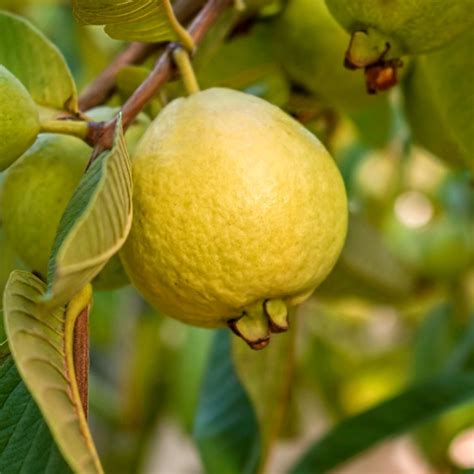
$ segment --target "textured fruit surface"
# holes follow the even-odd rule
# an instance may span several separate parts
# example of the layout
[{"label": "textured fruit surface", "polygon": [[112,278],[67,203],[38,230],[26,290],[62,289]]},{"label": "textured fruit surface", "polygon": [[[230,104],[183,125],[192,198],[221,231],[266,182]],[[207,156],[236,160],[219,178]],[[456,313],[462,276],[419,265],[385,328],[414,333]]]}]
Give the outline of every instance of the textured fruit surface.
[{"label": "textured fruit surface", "polygon": [[[469,28],[474,24],[474,17],[472,13],[473,0],[458,0],[451,2],[444,0],[392,0],[388,1],[374,0],[326,0],[329,9],[338,22],[349,32],[364,31],[368,32],[370,37],[372,32],[377,33],[376,37],[380,35],[391,44],[391,49],[399,50],[402,54],[417,54],[430,51],[441,47]],[[377,42],[382,38],[378,37]]]},{"label": "textured fruit surface", "polygon": [[33,101],[28,92],[18,79],[5,68],[0,65],[0,171],[4,170],[23,154],[34,141],[39,131],[39,118],[37,110]]},{"label": "textured fruit surface", "polygon": [[275,53],[293,80],[320,97],[329,104],[338,106],[346,111],[351,111],[382,102],[388,106],[386,97],[375,97],[367,94],[362,74],[344,68],[343,60],[350,38],[349,34],[340,27],[330,14],[323,0],[290,0],[284,12],[276,19],[274,41]]},{"label": "textured fruit surface", "polygon": [[134,219],[130,234],[121,255],[125,268],[133,283],[146,299],[169,315],[193,324],[210,327],[223,325],[230,319],[238,317],[247,309],[267,300],[280,298],[290,305],[305,299],[332,269],[343,245],[347,223],[347,202],[342,179],[331,157],[315,137],[279,109],[258,98],[237,91],[216,88],[178,99],[169,104],[151,125],[138,146],[133,163],[134,189]]},{"label": "textured fruit surface", "polygon": [[60,219],[83,173],[91,152],[90,148],[77,138],[63,135],[41,134],[33,146],[7,170],[4,183],[0,209],[6,234],[18,255],[31,269],[46,275],[49,256]]},{"label": "textured fruit surface", "polygon": [[472,50],[474,42],[474,29],[471,29],[443,49],[434,53],[417,58],[416,62],[411,73],[407,78],[404,87],[406,110],[415,141],[442,159],[474,169],[474,56]]}]

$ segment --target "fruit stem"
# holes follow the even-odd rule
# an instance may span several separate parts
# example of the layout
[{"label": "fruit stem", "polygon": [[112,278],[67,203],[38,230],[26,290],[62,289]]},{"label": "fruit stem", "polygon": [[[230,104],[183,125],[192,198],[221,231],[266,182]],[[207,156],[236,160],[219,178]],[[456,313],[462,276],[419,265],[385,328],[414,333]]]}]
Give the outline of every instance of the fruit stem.
[{"label": "fruit stem", "polygon": [[190,59],[189,53],[185,49],[180,46],[173,50],[173,59],[180,72],[184,86],[188,95],[192,95],[200,90],[192,65]]},{"label": "fruit stem", "polygon": [[51,133],[71,135],[79,138],[84,139],[87,137],[89,130],[88,122],[76,120],[47,120],[41,123],[41,133]]}]

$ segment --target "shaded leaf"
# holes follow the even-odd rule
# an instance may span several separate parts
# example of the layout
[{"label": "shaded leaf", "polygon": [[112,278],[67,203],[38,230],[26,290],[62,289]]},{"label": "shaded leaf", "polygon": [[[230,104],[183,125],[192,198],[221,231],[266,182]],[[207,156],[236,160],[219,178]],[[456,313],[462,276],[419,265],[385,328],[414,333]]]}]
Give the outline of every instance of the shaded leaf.
[{"label": "shaded leaf", "polygon": [[4,298],[5,324],[10,348],[17,367],[32,396],[38,405],[64,457],[74,471],[84,473],[103,473],[82,407],[75,378],[72,347],[75,320],[79,313],[90,304],[91,290],[89,286],[69,303],[67,310],[62,306],[50,311],[37,302],[47,287],[40,279],[28,272],[15,270],[8,281]]},{"label": "shaded leaf", "polygon": [[248,474],[256,472],[261,450],[259,429],[255,413],[252,407],[251,403],[236,374],[231,354],[231,346],[229,330],[225,329],[216,332],[202,386],[194,429],[194,437],[197,443],[202,461],[208,474]]},{"label": "shaded leaf", "polygon": [[342,296],[359,296],[380,299],[393,297],[400,298],[409,294],[413,285],[412,277],[385,244],[379,232],[360,216],[350,213],[347,239],[340,257],[333,271],[316,291],[317,296],[340,298]]},{"label": "shaded leaf", "polygon": [[373,408],[345,420],[340,423],[309,448],[300,460],[291,470],[291,474],[313,474],[324,473],[381,441],[388,438],[405,432],[453,407],[474,399],[474,372],[454,375],[441,375],[426,382],[408,389],[399,395],[383,402]]},{"label": "shaded leaf", "polygon": [[37,104],[43,107],[69,111],[74,113],[78,111],[77,94],[75,83],[67,65],[60,51],[37,29],[24,19],[0,10],[0,63],[12,72],[25,86]]},{"label": "shaded leaf", "polygon": [[[279,433],[288,404],[295,356],[294,348],[296,331],[294,326],[287,333],[276,335],[265,350],[255,351],[250,350],[247,344],[239,338],[233,338],[233,357],[237,374],[248,394],[255,410],[262,433],[262,462],[264,462],[272,445]],[[292,327],[295,322],[292,317]]]},{"label": "shaded leaf", "polygon": [[38,408],[20,377],[12,358],[8,357],[0,366],[0,472],[12,474],[22,473],[55,474],[66,474],[72,472],[59,452]]},{"label": "shaded leaf", "polygon": [[132,184],[130,159],[127,150],[120,121],[119,121],[112,150],[102,153],[83,176],[66,209],[59,226],[49,263],[48,274],[48,292],[44,299],[48,306],[53,307],[67,302],[99,273],[109,260],[123,245],[130,229],[132,220]]},{"label": "shaded leaf", "polygon": [[108,35],[115,39],[128,41],[159,42],[180,40],[183,36],[189,37],[188,33],[179,23],[174,15],[170,0],[73,0],[73,9],[78,20],[83,24],[106,25],[105,30]]}]

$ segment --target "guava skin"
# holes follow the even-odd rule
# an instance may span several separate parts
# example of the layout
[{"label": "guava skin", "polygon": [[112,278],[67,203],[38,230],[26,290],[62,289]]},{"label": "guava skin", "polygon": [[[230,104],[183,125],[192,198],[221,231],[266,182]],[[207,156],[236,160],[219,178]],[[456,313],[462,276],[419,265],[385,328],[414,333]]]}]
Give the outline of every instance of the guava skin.
[{"label": "guava skin", "polygon": [[1,213],[6,234],[16,252],[28,267],[46,277],[49,257],[61,217],[82,176],[92,150],[80,139],[66,135],[40,134],[32,147],[7,170],[2,188]]},{"label": "guava skin", "polygon": [[40,130],[40,125],[38,112],[35,104],[29,93],[20,81],[4,67],[0,65],[0,171],[5,170],[29,148],[33,143]]},{"label": "guava skin", "polygon": [[[450,3],[445,0],[392,0],[388,1],[374,0],[326,0],[327,5],[334,18],[351,34],[361,30],[370,33],[371,29],[386,38],[387,42],[391,43],[390,48],[397,53],[413,55],[433,51],[444,46],[474,25],[474,17],[472,13],[472,0],[458,0]],[[392,56],[391,51],[387,53]]]},{"label": "guava skin", "polygon": [[[296,304],[306,299],[331,270],[341,251],[347,229],[347,202],[343,182],[335,163],[316,137],[278,108],[258,98],[234,90],[214,88],[174,100],[158,116],[142,138],[133,160],[134,198],[134,218],[129,236],[121,252],[121,259],[132,282],[150,303],[167,314],[190,324],[207,327],[223,326],[243,315],[258,318],[261,306],[268,300],[280,300],[269,311],[276,315],[284,304]],[[263,331],[257,335],[251,333],[253,348],[262,348]]]}]

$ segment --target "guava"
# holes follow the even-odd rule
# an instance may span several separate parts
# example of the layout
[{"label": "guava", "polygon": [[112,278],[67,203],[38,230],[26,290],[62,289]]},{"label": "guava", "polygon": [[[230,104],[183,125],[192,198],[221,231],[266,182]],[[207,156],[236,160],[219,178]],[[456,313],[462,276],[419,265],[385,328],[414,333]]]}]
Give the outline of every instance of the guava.
[{"label": "guava", "polygon": [[421,277],[438,280],[449,280],[455,278],[469,268],[473,264],[472,224],[446,215],[437,216],[425,225],[414,228],[407,226],[391,213],[383,225],[387,236],[387,242],[396,255],[410,268]]},{"label": "guava", "polygon": [[213,88],[171,102],[152,123],[139,144],[133,162],[134,196],[134,218],[129,236],[121,252],[122,262],[132,282],[148,301],[168,315],[197,326],[214,327],[228,325],[254,348],[263,348],[268,342],[271,333],[288,329],[287,307],[305,300],[332,269],[343,246],[347,224],[347,202],[343,181],[332,158],[315,136],[278,108],[259,98],[229,89]]},{"label": "guava", "polygon": [[66,135],[40,134],[32,147],[8,169],[5,177],[0,210],[6,234],[17,254],[33,270],[46,277],[49,257],[60,219],[70,199],[82,176],[92,150],[80,139]]},{"label": "guava", "polygon": [[274,38],[273,42],[275,54],[293,80],[321,98],[330,105],[334,105],[345,111],[357,111],[375,104],[385,102],[388,106],[386,97],[374,97],[366,93],[363,77],[343,67],[343,56],[350,38],[346,31],[333,19],[326,6],[324,0],[290,0],[282,14],[278,16],[274,24]]},{"label": "guava", "polygon": [[31,146],[40,130],[40,125],[38,112],[34,102],[27,90],[19,80],[4,67],[0,64],[0,171],[5,170]]},{"label": "guava", "polygon": [[421,56],[416,60],[413,69],[404,82],[404,93],[407,116],[415,141],[440,158],[450,163],[474,169],[474,122],[473,118],[474,104],[474,56],[471,51],[474,40],[474,29],[471,29],[443,49],[432,54]]},{"label": "guava", "polygon": [[396,70],[401,64],[399,58],[404,55],[415,55],[429,52],[441,48],[474,25],[471,0],[460,0],[448,3],[443,0],[393,0],[389,2],[377,0],[326,0],[327,6],[337,21],[352,35],[346,54],[346,63],[349,67],[365,68],[368,87],[372,87],[374,91],[396,83]]}]

